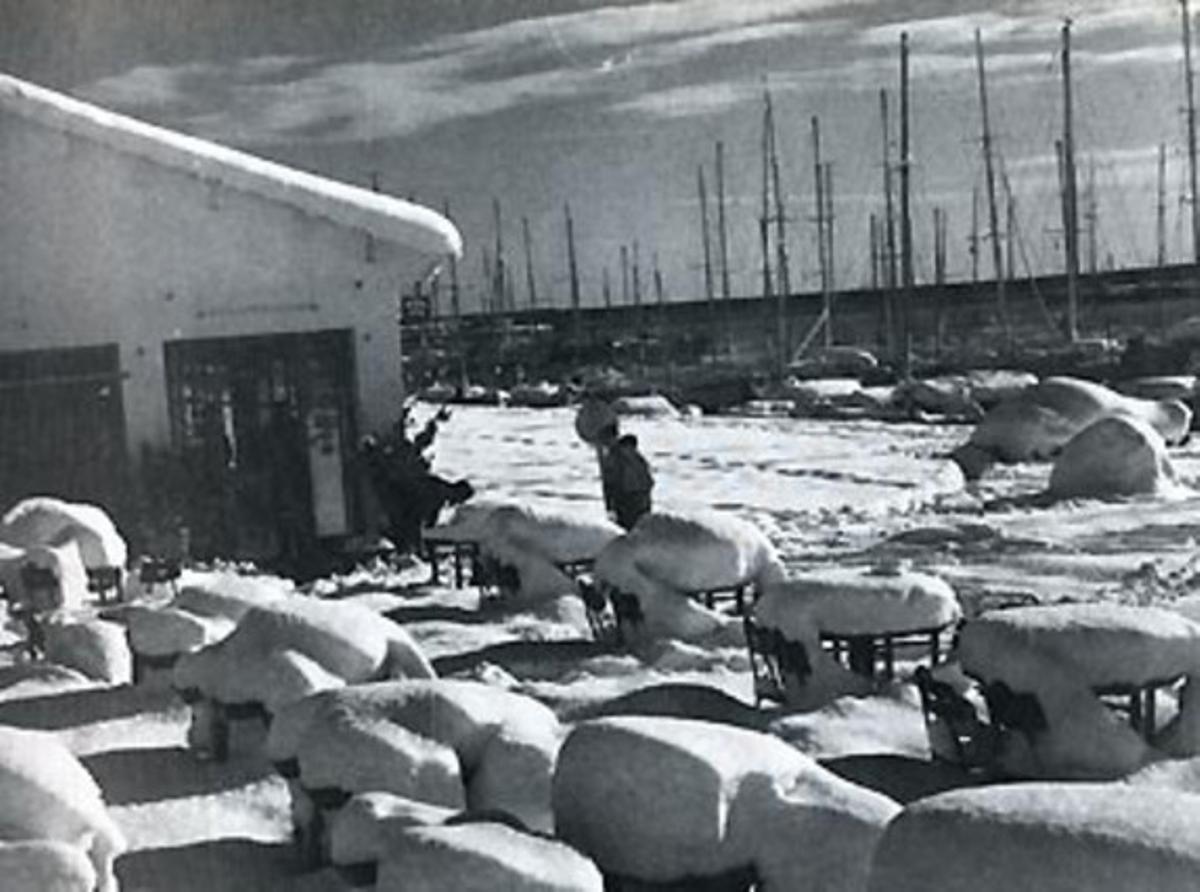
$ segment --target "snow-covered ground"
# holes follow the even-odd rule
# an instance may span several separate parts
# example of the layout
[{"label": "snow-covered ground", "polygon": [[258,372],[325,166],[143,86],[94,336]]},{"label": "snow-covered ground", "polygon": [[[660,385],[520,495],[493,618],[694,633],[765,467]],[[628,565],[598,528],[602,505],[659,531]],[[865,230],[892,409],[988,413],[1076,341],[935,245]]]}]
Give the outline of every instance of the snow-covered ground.
[{"label": "snow-covered ground", "polygon": [[[1049,466],[998,468],[970,492],[945,454],[968,436],[969,428],[781,419],[633,419],[625,420],[655,470],[657,506],[723,508],[753,522],[770,537],[790,567],[901,558],[947,577],[965,597],[968,610],[989,598],[1028,593],[1044,601],[1102,598],[1132,603],[1173,601],[1200,585],[1200,570],[1191,563],[1200,526],[1200,495],[1173,501],[1045,505],[1038,497],[1049,476]],[[865,755],[923,756],[924,730],[911,696],[865,700],[798,717],[753,709],[748,658],[739,641],[702,645],[669,641],[638,653],[605,652],[588,641],[581,611],[564,606],[522,611],[480,601],[477,592],[427,584],[427,567],[413,566],[400,573],[366,570],[317,584],[317,594],[346,594],[391,608],[443,674],[477,678],[541,698],[565,720],[606,710],[606,702],[657,683],[702,684],[730,695],[679,688],[651,695],[643,706],[680,715],[713,716],[752,728],[775,720],[774,731],[813,756],[844,762],[844,773],[891,793],[922,789],[928,778],[887,773],[890,763],[854,762]],[[117,862],[124,890],[329,890],[345,888],[332,870],[302,872],[291,846],[287,788],[255,746],[235,745],[235,756],[222,766],[198,761],[185,749],[186,709],[171,693],[151,687],[48,691],[30,698],[0,701],[0,722],[57,731],[98,779],[131,850]],[[499,497],[602,513],[595,453],[574,434],[572,411],[456,407],[435,443],[435,469],[447,477],[468,476],[482,497]],[[1200,486],[1200,443],[1171,452],[1184,482]]]}]

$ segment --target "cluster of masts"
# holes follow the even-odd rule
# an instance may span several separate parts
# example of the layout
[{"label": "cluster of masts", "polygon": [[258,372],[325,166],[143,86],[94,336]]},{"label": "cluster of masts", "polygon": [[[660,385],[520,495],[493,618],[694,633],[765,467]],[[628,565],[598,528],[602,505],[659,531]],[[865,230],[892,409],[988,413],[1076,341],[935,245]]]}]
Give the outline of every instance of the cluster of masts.
[{"label": "cluster of masts", "polygon": [[[882,129],[883,211],[870,214],[871,281],[881,293],[889,352],[907,369],[913,335],[909,310],[914,282],[912,221],[910,205],[909,76],[908,35],[900,34],[899,111],[899,159],[893,160],[888,90],[879,90]],[[981,242],[990,241],[996,308],[1007,342],[1014,336],[1005,287],[1014,277],[1015,203],[1007,175],[998,170],[991,128],[982,37],[977,28],[975,42],[988,238],[979,235],[979,193],[973,189],[970,251],[973,281],[979,281]],[[761,205],[758,217],[762,295],[775,310],[775,353],[782,367],[794,354],[786,302],[792,293],[785,201],[776,142],[775,114],[769,89],[765,85],[761,153]],[[1071,23],[1068,18],[1061,27],[1063,114],[1061,139],[1056,140],[1067,289],[1066,337],[1073,342],[1079,337],[1080,219],[1074,133],[1071,67]],[[826,346],[834,344],[833,301],[836,290],[833,163],[822,159],[819,117],[811,117],[815,214],[822,311],[794,352],[803,353],[820,333]],[[724,142],[715,142],[715,237],[704,164],[697,169],[705,297],[715,316],[718,299],[727,303],[732,296],[726,211]],[[493,198],[495,245],[482,253],[483,310],[492,314],[517,311],[514,274],[505,256],[500,201]],[[1200,204],[1197,185],[1197,144],[1189,1],[1180,0],[1185,65],[1187,150],[1194,261],[1200,264]],[[622,304],[642,307],[643,293],[640,244],[635,240],[619,247]],[[564,209],[570,303],[578,336],[581,296],[573,217],[568,203]],[[1157,263],[1166,264],[1165,144],[1158,146]],[[528,217],[521,217],[528,310],[540,308]],[[1090,272],[1097,271],[1094,165],[1089,168],[1085,221]],[[946,213],[934,208],[934,282],[945,282]],[[457,263],[450,267],[450,309],[456,320],[461,314]],[[653,255],[652,279],[656,302],[661,303],[666,293],[657,253]],[[602,267],[603,305],[612,307],[613,297],[609,267]],[[1004,192],[1005,230],[1000,230],[1000,185]]]}]

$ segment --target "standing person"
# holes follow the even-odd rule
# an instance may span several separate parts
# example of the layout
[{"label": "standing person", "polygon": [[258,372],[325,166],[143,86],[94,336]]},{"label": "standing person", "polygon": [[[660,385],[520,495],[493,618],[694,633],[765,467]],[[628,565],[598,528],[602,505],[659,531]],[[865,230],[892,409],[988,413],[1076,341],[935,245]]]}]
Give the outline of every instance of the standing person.
[{"label": "standing person", "polygon": [[650,466],[639,450],[636,435],[626,434],[618,438],[605,457],[605,476],[606,503],[611,492],[612,509],[618,524],[626,530],[631,530],[640,518],[651,510],[651,493],[654,483]]},{"label": "standing person", "polygon": [[270,465],[268,469],[271,505],[276,528],[278,554],[277,558],[281,571],[288,575],[300,575],[312,557],[312,549],[316,542],[311,499],[311,474],[309,462],[307,426],[287,401],[277,401],[272,408],[267,430]]}]

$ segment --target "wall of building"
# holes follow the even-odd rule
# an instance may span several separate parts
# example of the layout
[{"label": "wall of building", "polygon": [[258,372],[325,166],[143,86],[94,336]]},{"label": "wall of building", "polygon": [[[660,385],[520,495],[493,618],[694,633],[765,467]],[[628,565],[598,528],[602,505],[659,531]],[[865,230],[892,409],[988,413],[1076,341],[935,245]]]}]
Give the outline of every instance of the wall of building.
[{"label": "wall of building", "polygon": [[367,234],[291,206],[240,190],[219,179],[172,168],[0,108],[0,352],[117,343],[121,352],[129,447],[135,456],[141,444],[164,445],[169,437],[162,344],[170,340],[345,328],[354,329],[361,430],[383,427],[394,417],[400,388],[400,359],[395,320],[397,295],[429,270],[436,256],[388,242],[371,240]]}]

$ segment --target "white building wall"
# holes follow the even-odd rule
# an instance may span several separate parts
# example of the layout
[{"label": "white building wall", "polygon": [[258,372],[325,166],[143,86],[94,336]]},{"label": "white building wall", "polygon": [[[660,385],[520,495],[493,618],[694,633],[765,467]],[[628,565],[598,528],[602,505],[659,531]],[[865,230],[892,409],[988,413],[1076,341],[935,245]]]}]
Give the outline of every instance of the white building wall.
[{"label": "white building wall", "polygon": [[0,351],[58,348],[116,342],[120,346],[129,447],[136,456],[142,443],[163,445],[169,440],[163,346],[169,340],[344,328],[354,328],[360,428],[379,429],[393,419],[401,396],[399,343],[395,318],[398,296],[442,259],[425,244],[421,250],[377,238],[369,253],[367,232],[313,211],[313,201],[284,202],[245,188],[245,178],[225,178],[201,162],[191,171],[38,119],[8,111],[0,104]]}]

